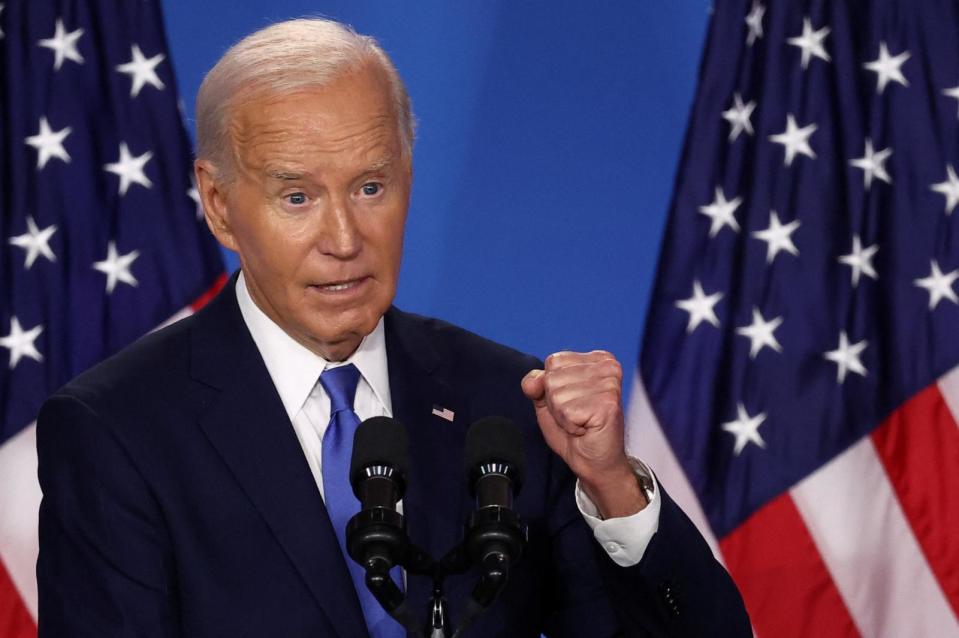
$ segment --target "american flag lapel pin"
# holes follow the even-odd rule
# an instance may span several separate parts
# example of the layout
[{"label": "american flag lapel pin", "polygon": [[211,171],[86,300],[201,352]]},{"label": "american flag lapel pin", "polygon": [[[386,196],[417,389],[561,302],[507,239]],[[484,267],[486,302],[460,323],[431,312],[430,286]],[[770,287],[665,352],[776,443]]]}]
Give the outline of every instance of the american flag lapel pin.
[{"label": "american flag lapel pin", "polygon": [[454,420],[455,413],[451,410],[440,406],[434,405],[432,409],[432,414],[448,421],[451,422]]}]

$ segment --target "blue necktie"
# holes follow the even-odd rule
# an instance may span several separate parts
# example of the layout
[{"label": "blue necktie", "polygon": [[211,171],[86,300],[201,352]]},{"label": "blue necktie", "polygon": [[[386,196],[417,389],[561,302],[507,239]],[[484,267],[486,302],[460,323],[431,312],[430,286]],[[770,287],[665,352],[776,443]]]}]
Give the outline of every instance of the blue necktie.
[{"label": "blue necktie", "polygon": [[331,401],[331,418],[322,442],[322,469],[325,505],[331,520],[343,555],[346,561],[372,638],[405,638],[406,631],[387,614],[366,587],[364,570],[348,556],[345,541],[346,526],[351,517],[359,511],[360,505],[352,490],[349,479],[349,474],[353,435],[361,420],[353,409],[354,398],[360,375],[359,370],[352,364],[324,370],[319,380]]}]

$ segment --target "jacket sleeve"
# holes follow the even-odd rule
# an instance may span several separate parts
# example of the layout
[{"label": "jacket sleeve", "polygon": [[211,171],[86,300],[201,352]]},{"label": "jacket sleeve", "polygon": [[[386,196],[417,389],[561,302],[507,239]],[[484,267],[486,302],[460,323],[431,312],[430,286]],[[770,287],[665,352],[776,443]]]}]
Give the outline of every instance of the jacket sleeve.
[{"label": "jacket sleeve", "polygon": [[[714,557],[710,548],[694,525],[659,483],[660,509],[658,525],[639,563],[626,567],[617,565],[595,537],[574,500],[575,477],[563,461],[551,452],[545,452],[545,463],[548,480],[545,529],[550,549],[546,596],[549,610],[542,631],[551,638],[604,637],[613,636],[671,638],[752,638],[752,631],[741,595],[726,570]],[[531,409],[527,400],[522,408],[517,407],[516,418],[521,422],[535,423],[535,416],[521,411]],[[538,360],[530,358],[526,363],[526,370],[542,366]],[[530,447],[548,449],[540,436]]]},{"label": "jacket sleeve", "polygon": [[660,484],[661,510],[658,530],[653,536],[640,563],[631,567],[621,567],[615,564],[604,550],[596,544],[596,552],[612,603],[629,636],[640,635],[699,638],[719,637],[748,638],[752,636],[752,629],[740,594],[726,570],[716,561],[708,545],[685,514],[671,499]]},{"label": "jacket sleeve", "polygon": [[60,394],[50,399],[42,409],[37,424],[38,470],[42,493],[39,523],[40,552],[37,567],[39,603],[38,637],[113,638],[126,637],[171,638],[178,637],[178,611],[173,593],[174,567],[171,545],[156,498],[105,419],[76,397]]}]

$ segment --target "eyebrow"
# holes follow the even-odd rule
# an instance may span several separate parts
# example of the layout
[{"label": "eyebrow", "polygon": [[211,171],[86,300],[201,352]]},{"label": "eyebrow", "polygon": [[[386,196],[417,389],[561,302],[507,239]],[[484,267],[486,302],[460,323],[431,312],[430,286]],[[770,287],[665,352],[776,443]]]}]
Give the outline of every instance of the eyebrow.
[{"label": "eyebrow", "polygon": [[380,172],[389,167],[394,163],[394,157],[390,156],[386,156],[374,162],[365,170],[363,174],[368,174]]},{"label": "eyebrow", "polygon": [[304,175],[305,174],[287,170],[275,169],[267,169],[267,176],[270,178],[285,181],[292,181],[304,179]]},{"label": "eyebrow", "polygon": [[[269,178],[284,181],[296,181],[306,179],[305,173],[285,169],[271,168],[266,170],[266,173]],[[393,165],[396,159],[391,156],[387,156],[373,162],[363,171],[362,175],[367,175],[381,172]]]}]

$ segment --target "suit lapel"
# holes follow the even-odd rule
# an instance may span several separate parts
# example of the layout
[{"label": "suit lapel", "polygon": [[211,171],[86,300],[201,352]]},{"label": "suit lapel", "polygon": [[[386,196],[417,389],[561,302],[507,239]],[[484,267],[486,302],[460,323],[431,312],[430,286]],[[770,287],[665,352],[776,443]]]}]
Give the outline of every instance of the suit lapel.
[{"label": "suit lapel", "polygon": [[266,523],[335,629],[344,638],[366,637],[365,621],[346,566],[320,495],[294,431],[266,368],[244,323],[235,300],[236,277],[198,317],[192,335],[191,367],[194,378],[221,391],[200,418],[200,425]]},{"label": "suit lapel", "polygon": [[[422,320],[392,308],[386,315],[385,330],[390,384],[394,417],[406,426],[410,440],[411,467],[406,494],[403,501],[405,517],[412,542],[438,559],[461,541],[463,528],[463,505],[467,497],[462,467],[465,432],[470,419],[467,402],[449,385],[445,371],[445,353],[437,352]],[[432,591],[429,579],[409,577],[408,582],[408,599],[415,605],[426,600]],[[453,412],[452,420],[433,414],[434,408]]]}]

